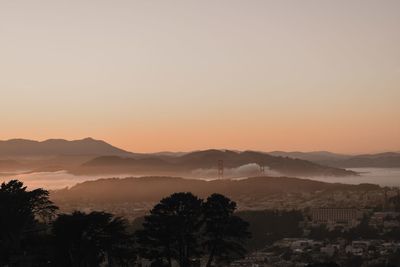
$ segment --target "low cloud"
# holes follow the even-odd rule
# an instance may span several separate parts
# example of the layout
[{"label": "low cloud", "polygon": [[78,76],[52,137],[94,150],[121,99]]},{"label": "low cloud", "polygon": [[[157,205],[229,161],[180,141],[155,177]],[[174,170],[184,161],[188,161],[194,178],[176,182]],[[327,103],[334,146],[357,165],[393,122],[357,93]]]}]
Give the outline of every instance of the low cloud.
[{"label": "low cloud", "polygon": [[[256,176],[261,175],[260,168],[258,164],[254,163],[250,163],[250,164],[243,165],[235,168],[225,168],[224,171],[224,177],[227,178],[236,178]],[[218,177],[218,170],[214,168],[215,169],[197,169],[193,171],[192,170],[192,175],[196,177],[209,178],[214,178]],[[266,165],[265,167],[264,174],[262,175],[269,176],[283,176],[279,172],[271,170]]]}]

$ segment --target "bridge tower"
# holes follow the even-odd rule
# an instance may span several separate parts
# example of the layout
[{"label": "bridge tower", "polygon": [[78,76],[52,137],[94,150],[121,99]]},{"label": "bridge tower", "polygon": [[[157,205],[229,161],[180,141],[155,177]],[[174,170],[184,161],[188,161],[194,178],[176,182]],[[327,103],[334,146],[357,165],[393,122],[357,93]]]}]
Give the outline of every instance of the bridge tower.
[{"label": "bridge tower", "polygon": [[218,160],[218,178],[221,179],[223,178],[224,174],[224,161],[222,160]]},{"label": "bridge tower", "polygon": [[259,164],[260,172],[260,176],[264,176],[265,174],[265,166],[263,164],[259,163],[258,166]]}]

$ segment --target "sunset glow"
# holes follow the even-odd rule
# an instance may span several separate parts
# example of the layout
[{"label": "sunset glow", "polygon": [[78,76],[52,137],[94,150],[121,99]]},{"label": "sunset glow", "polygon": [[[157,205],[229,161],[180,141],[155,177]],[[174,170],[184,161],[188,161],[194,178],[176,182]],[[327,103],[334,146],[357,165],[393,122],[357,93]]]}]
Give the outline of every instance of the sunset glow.
[{"label": "sunset glow", "polygon": [[325,150],[344,153],[367,153],[387,151],[400,151],[400,1],[202,1],[90,1],[17,0],[13,1],[0,1],[0,140],[15,138],[42,140],[50,138],[80,139],[88,136],[104,140],[124,149],[137,152],[172,151],[187,151],[211,148],[224,148],[246,150],[297,150],[306,151]]}]

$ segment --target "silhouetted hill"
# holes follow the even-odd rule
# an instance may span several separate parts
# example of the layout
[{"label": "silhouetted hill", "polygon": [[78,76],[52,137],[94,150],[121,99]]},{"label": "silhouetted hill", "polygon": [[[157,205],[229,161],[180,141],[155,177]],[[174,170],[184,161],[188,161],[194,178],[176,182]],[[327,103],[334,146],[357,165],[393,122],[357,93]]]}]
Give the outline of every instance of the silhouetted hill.
[{"label": "silhouetted hill", "polygon": [[375,154],[356,155],[352,156],[352,155],[337,154],[329,152],[322,151],[318,152],[291,152],[276,151],[267,153],[271,155],[302,159],[310,161],[318,164],[340,168],[347,168],[368,167],[391,168],[400,167],[400,152],[390,152]]},{"label": "silhouetted hill", "polygon": [[21,170],[25,169],[25,166],[19,162],[14,160],[0,160],[0,172],[5,172],[17,170]]},{"label": "silhouetted hill", "polygon": [[216,180],[208,181],[193,179],[186,179],[174,177],[143,177],[141,178],[130,178],[120,179],[114,178],[89,181],[79,184],[69,189],[60,190],[52,192],[52,199],[55,201],[74,202],[81,203],[86,201],[107,203],[110,202],[121,202],[132,201],[136,202],[145,201],[157,201],[175,192],[191,192],[202,197],[206,197],[211,194],[217,192],[228,196],[233,199],[245,196],[256,199],[264,197],[270,194],[284,193],[311,192],[325,190],[337,190],[352,189],[367,190],[379,188],[379,186],[367,184],[359,185],[334,184],[298,178],[278,177],[257,177],[238,180]]},{"label": "silhouetted hill", "polygon": [[[216,177],[217,164],[218,160],[224,160],[224,168],[228,169],[238,168],[250,164],[256,164],[264,166],[270,171],[278,172],[283,175],[300,176],[341,176],[356,175],[356,173],[342,169],[324,166],[304,160],[272,156],[264,153],[248,151],[243,152],[239,152],[227,150],[207,150],[189,153],[179,156],[159,158],[151,157],[138,159],[117,157],[99,157],[89,161],[77,168],[70,170],[74,174],[118,174],[163,175],[196,176],[201,176],[203,172],[200,171],[214,170],[207,173],[207,177]],[[255,167],[253,175],[258,173],[258,167]]]},{"label": "silhouetted hill", "polygon": [[375,154],[360,155],[351,157],[346,159],[330,161],[324,162],[328,165],[333,166],[350,168],[363,167],[391,168],[400,168],[400,153],[390,152],[385,153]]},{"label": "silhouetted hill", "polygon": [[76,140],[70,141],[62,139],[51,139],[44,141],[36,141],[21,139],[14,139],[6,141],[0,141],[0,157],[6,158],[19,157],[40,157],[47,156],[70,155],[93,155],[97,156],[104,155],[133,156],[134,154],[113,146],[103,141],[90,138],[86,138],[81,140]]},{"label": "silhouetted hill", "polygon": [[103,157],[98,157],[87,162],[81,165],[79,169],[86,169],[99,168],[106,173],[108,170],[112,172],[120,170],[133,171],[141,171],[148,172],[146,171],[167,170],[171,166],[170,163],[160,158],[155,157],[151,158],[140,158],[136,159],[132,158],[124,158],[116,156],[101,156]]},{"label": "silhouetted hill", "polygon": [[322,163],[328,161],[332,161],[350,158],[351,156],[349,155],[339,154],[326,151],[301,152],[299,151],[287,152],[283,151],[273,151],[267,153],[274,156],[278,156],[287,157],[301,159],[311,161],[317,163]]},{"label": "silhouetted hill", "polygon": [[[48,171],[67,170],[75,174],[119,174],[152,175],[186,176],[193,177],[217,177],[217,160],[224,160],[224,166],[227,171],[225,177],[239,177],[258,174],[258,165],[263,165],[270,171],[279,173],[266,172],[267,174],[297,176],[338,176],[355,175],[355,173],[341,168],[362,167],[400,167],[400,153],[386,153],[371,155],[350,156],[323,151],[311,152],[290,152],[276,151],[268,153],[249,151],[218,150],[214,149],[190,152],[163,152],[146,154],[129,152],[111,145],[103,141],[90,138],[79,140],[50,139],[45,141],[36,141],[21,139],[13,139],[6,141],[0,141],[0,172],[37,171]],[[249,164],[254,166],[248,166],[245,173],[238,173],[235,169]]]}]

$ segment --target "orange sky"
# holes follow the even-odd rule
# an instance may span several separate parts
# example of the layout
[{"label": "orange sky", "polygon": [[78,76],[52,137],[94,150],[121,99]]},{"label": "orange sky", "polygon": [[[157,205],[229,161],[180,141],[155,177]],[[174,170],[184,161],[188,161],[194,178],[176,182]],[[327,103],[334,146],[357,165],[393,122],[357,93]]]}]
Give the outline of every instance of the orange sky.
[{"label": "orange sky", "polygon": [[267,150],[326,150],[349,153],[400,151],[400,1],[317,1],[206,0],[136,1],[120,0],[112,1],[16,0],[0,1],[0,139],[23,138],[42,140],[50,138],[80,139],[88,136],[104,140],[131,151],[145,152],[166,150],[181,151],[210,148],[221,148]]}]

